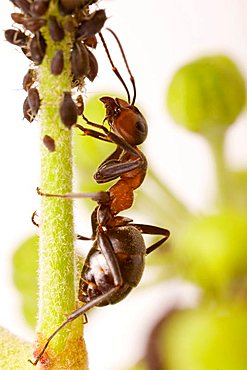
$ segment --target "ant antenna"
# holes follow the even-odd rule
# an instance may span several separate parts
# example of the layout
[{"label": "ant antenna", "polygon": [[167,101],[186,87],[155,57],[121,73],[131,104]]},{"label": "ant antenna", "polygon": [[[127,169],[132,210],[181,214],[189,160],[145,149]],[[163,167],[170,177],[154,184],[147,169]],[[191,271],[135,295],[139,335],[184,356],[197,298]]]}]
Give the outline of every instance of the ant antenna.
[{"label": "ant antenna", "polygon": [[[111,32],[117,42],[118,45],[120,50],[125,64],[127,69],[130,76],[130,80],[132,84],[134,93],[133,94],[131,105],[134,105],[136,98],[136,88],[134,76],[132,74],[127,61],[124,51],[119,39],[115,33],[115,32],[108,28],[105,28],[110,32]],[[101,32],[99,32],[99,34],[109,60],[113,71],[119,79],[123,85],[127,93],[128,101],[129,104],[130,102],[130,94],[126,84],[123,79],[118,70],[115,66],[110,55],[109,51],[104,38]]]}]

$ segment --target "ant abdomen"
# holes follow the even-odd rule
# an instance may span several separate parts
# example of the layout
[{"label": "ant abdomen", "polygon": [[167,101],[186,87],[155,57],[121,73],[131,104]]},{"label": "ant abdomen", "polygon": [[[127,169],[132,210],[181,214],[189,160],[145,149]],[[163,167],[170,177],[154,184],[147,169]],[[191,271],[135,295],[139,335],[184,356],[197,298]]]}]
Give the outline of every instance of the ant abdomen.
[{"label": "ant abdomen", "polygon": [[[125,298],[134,287],[138,285],[143,273],[145,263],[144,261],[146,249],[144,240],[139,230],[130,224],[126,226],[120,226],[105,232],[104,238],[107,238],[117,260],[122,278],[122,283],[114,294],[98,305],[103,306],[110,304],[114,304]],[[105,257],[99,247],[98,240],[96,240],[87,257],[82,272],[79,287],[79,300],[86,303],[92,301],[93,298],[100,296],[116,286],[114,282],[114,278]]]}]

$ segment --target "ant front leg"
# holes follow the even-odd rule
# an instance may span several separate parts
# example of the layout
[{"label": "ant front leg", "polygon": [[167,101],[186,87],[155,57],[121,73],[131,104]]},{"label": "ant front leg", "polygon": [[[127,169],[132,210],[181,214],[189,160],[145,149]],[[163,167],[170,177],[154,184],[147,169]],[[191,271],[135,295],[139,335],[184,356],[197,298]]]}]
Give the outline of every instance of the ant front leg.
[{"label": "ant front leg", "polygon": [[75,124],[75,127],[80,129],[83,133],[84,136],[90,136],[96,138],[96,139],[108,142],[112,142],[110,138],[105,134],[97,131],[96,130],[88,129],[79,124]]},{"label": "ant front leg", "polygon": [[[87,129],[80,125],[76,123],[75,127],[79,128],[86,135],[91,136],[100,140],[114,143],[117,145],[117,149],[100,165],[94,177],[97,183],[104,183],[112,180],[126,173],[138,168],[142,168],[143,172],[146,172],[147,164],[146,158],[143,153],[134,146],[130,144],[124,139],[120,136],[110,131],[102,125],[97,124],[90,121],[84,116],[83,117],[87,123],[104,131],[104,133],[99,132],[94,130]],[[121,159],[123,152],[129,153],[128,159]]]},{"label": "ant front leg", "polygon": [[170,231],[168,229],[162,228],[155,226],[151,225],[139,224],[130,224],[133,226],[137,228],[141,233],[149,235],[163,235],[163,238],[158,241],[150,246],[146,249],[146,255],[150,254],[152,252],[160,246],[168,239],[170,235]]},{"label": "ant front leg", "polygon": [[89,129],[86,128],[79,124],[75,124],[75,127],[79,129],[83,132],[85,136],[90,136],[95,138],[101,140],[114,143],[121,147],[124,150],[128,152],[133,155],[139,156],[140,154],[138,150],[133,146],[128,143],[121,137],[110,131],[104,126],[90,121],[84,116],[83,115],[84,120],[90,125],[94,127],[98,128],[104,131],[104,133],[95,130]]}]

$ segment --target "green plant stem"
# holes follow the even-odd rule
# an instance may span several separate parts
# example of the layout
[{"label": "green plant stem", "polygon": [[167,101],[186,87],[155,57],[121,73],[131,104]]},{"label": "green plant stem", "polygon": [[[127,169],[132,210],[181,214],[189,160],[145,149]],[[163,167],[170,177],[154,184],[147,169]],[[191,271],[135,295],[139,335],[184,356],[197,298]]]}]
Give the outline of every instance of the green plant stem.
[{"label": "green plant stem", "polygon": [[[72,201],[67,199],[50,198],[44,196],[41,198],[40,225],[39,284],[40,288],[38,323],[37,327],[39,342],[37,352],[39,352],[46,340],[76,307],[75,292],[74,234]],[[63,194],[72,191],[72,137],[71,132],[60,122],[59,107],[64,91],[71,91],[70,62],[70,51],[72,42],[70,35],[66,35],[64,40],[58,45],[49,39],[49,34],[44,31],[47,44],[46,56],[39,70],[39,75],[41,106],[41,182],[40,186],[42,191],[54,194]],[[56,335],[49,345],[45,354],[48,358],[52,369],[87,369],[87,357],[82,336],[82,319],[77,319],[73,324],[69,324]],[[50,72],[50,62],[54,53],[58,48],[63,50],[65,62],[63,73],[58,76],[53,76]],[[55,151],[50,153],[43,142],[44,135],[48,135],[55,140]]]},{"label": "green plant stem", "polygon": [[216,201],[217,201],[219,207],[224,208],[230,206],[232,198],[231,194],[234,190],[231,185],[231,179],[230,172],[227,166],[225,159],[224,151],[225,135],[225,126],[221,127],[215,127],[213,131],[211,130],[206,134],[206,138],[210,146],[214,161],[217,181],[217,197]]},{"label": "green plant stem", "polygon": [[[64,319],[66,314],[72,311],[75,307],[74,268],[73,239],[74,239],[73,222],[72,202],[69,200],[55,199],[42,197],[41,202],[40,252],[40,297],[39,320],[39,328],[47,337]],[[71,133],[62,127],[59,119],[57,102],[53,102],[51,97],[47,94],[42,102],[45,106],[47,99],[47,111],[44,106],[41,119],[41,139],[45,134],[50,136],[55,140],[56,150],[54,153],[50,153],[46,148],[41,140],[41,190],[55,194],[71,192],[72,188],[72,160]],[[46,80],[46,70],[44,65],[41,71],[41,83]],[[54,114],[51,114],[48,104],[55,104]],[[63,96],[60,90],[58,95]],[[62,338],[59,334],[56,338]]]}]

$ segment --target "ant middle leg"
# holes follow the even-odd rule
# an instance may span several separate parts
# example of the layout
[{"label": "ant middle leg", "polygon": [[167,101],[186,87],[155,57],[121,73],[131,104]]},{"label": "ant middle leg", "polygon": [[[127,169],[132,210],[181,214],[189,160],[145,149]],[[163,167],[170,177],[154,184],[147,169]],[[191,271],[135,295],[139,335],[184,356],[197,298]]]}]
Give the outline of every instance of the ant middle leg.
[{"label": "ant middle leg", "polygon": [[[38,222],[36,222],[35,218],[38,217],[37,211],[34,211],[31,217],[31,220],[34,226],[38,227],[40,226]],[[85,241],[85,240],[89,241],[87,240],[92,240],[92,236],[91,238],[83,236],[79,234],[77,234],[76,237],[77,240],[81,240]]]},{"label": "ant middle leg", "polygon": [[37,193],[42,196],[55,198],[59,198],[72,199],[89,198],[99,203],[100,204],[108,204],[110,200],[110,197],[108,192],[104,191],[97,192],[93,193],[93,192],[80,193],[76,193],[70,192],[72,193],[58,194],[54,194],[41,191],[39,187],[37,187]]},{"label": "ant middle leg", "polygon": [[[99,202],[99,205],[93,212],[91,220],[93,232],[92,239],[96,238],[101,251],[105,258],[107,262],[109,268],[112,274],[115,286],[118,286],[122,284],[122,278],[119,265],[111,244],[109,239],[106,233],[103,228],[107,223],[110,217],[108,203],[109,205],[110,197],[108,192],[84,193],[76,193],[54,194],[42,192],[38,187],[37,191],[39,195],[47,197],[52,197],[69,199],[80,198],[90,198],[95,201]],[[86,240],[88,239],[82,236],[78,236],[78,239]]]}]

